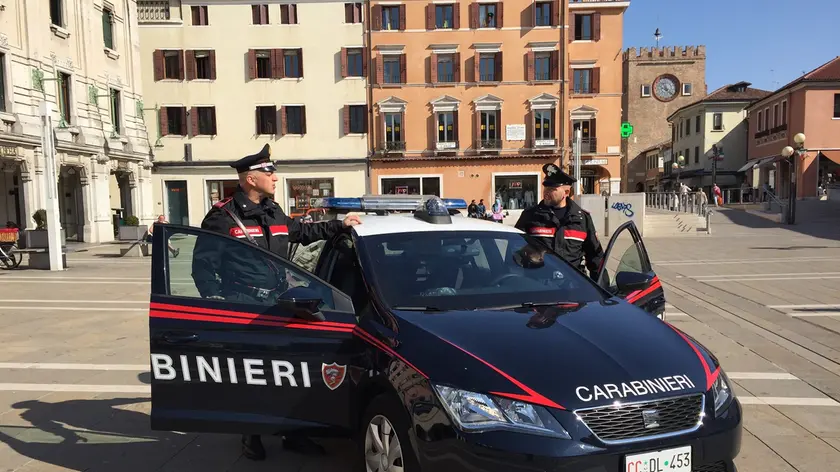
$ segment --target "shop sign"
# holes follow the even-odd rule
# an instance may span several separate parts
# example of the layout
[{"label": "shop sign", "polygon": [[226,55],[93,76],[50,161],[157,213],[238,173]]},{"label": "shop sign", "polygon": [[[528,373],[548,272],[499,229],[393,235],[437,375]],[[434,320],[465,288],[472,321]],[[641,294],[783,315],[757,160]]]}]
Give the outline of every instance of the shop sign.
[{"label": "shop sign", "polygon": [[583,176],[595,176],[595,170],[591,169],[580,169],[580,175]]},{"label": "shop sign", "polygon": [[509,124],[505,126],[506,136],[506,140],[511,141],[524,141],[526,138],[526,126],[523,124]]},{"label": "shop sign", "polygon": [[436,149],[439,150],[456,149],[458,143],[454,142],[437,142],[436,145]]},{"label": "shop sign", "polygon": [[522,187],[522,181],[511,181],[510,184],[510,188],[515,189],[521,189]]},{"label": "shop sign", "polygon": [[18,154],[18,150],[17,146],[0,146],[0,156],[5,157],[10,157],[17,156]]},{"label": "shop sign", "polygon": [[535,145],[536,147],[547,146],[554,146],[555,144],[555,140],[553,139],[537,139],[539,140],[535,140]]},{"label": "shop sign", "polygon": [[395,193],[401,195],[409,194],[408,193],[408,186],[397,186],[395,189]]},{"label": "shop sign", "polygon": [[607,165],[608,163],[608,159],[591,159],[589,160],[583,160],[581,161],[581,165]]}]

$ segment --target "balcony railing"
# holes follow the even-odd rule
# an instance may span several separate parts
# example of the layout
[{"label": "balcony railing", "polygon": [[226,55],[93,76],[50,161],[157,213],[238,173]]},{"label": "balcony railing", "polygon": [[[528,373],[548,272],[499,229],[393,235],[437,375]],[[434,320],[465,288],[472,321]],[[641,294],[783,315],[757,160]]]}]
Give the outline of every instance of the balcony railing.
[{"label": "balcony railing", "polygon": [[166,21],[170,20],[170,4],[169,0],[137,0],[138,18],[138,22],[151,21]]},{"label": "balcony railing", "polygon": [[384,150],[389,151],[405,151],[406,147],[406,143],[403,141],[386,141],[383,146]]},{"label": "balcony railing", "polygon": [[484,140],[478,140],[476,143],[476,148],[484,150],[498,150],[502,149],[502,141],[497,139],[486,139]]},{"label": "balcony railing", "polygon": [[788,128],[788,124],[784,124],[768,129],[754,134],[754,138],[757,139],[771,135],[782,131],[786,131]]},{"label": "balcony railing", "polygon": [[[597,138],[593,137],[586,138],[581,138],[581,154],[590,154],[597,153]],[[574,139],[571,139],[570,145],[574,150],[575,143]]]},{"label": "balcony railing", "polygon": [[534,148],[554,148],[557,144],[557,140],[553,138],[535,138],[533,141]]}]

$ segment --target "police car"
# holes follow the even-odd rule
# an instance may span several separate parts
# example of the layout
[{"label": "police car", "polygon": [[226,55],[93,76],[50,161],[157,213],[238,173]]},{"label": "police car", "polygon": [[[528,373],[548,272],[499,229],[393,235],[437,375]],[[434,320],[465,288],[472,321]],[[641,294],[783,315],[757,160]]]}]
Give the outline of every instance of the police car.
[{"label": "police car", "polygon": [[[314,436],[346,436],[357,440],[356,466],[365,471],[520,471],[731,472],[740,447],[742,412],[716,356],[698,342],[658,317],[665,299],[636,227],[628,222],[613,234],[597,284],[514,227],[461,216],[467,202],[434,197],[382,196],[350,199],[325,199],[321,203],[329,218],[352,212],[362,215],[363,224],[332,240],[290,249],[291,262],[239,239],[184,226],[160,225],[153,233],[150,333],[152,384],[151,426],[156,430],[247,434],[305,433]],[[216,239],[218,246],[285,274],[286,284],[263,303],[248,304],[200,297],[191,276],[191,250],[198,238]],[[180,249],[179,258],[171,258],[166,243]]]}]

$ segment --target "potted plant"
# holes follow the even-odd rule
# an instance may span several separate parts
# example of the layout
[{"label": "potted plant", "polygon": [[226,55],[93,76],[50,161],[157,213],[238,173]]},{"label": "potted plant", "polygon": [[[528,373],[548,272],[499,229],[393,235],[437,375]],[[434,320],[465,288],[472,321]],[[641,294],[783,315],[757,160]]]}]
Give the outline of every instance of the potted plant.
[{"label": "potted plant", "polygon": [[139,219],[135,216],[127,216],[124,220],[124,224],[120,226],[118,236],[120,241],[136,241],[144,237],[148,227],[140,225]]},{"label": "potted plant", "polygon": [[[32,217],[36,224],[36,229],[32,230],[25,230],[22,237],[19,242],[21,249],[28,248],[49,248],[47,225],[47,214],[45,209],[39,209],[34,213]],[[66,237],[65,230],[62,228],[60,231],[60,240],[63,246]]]}]

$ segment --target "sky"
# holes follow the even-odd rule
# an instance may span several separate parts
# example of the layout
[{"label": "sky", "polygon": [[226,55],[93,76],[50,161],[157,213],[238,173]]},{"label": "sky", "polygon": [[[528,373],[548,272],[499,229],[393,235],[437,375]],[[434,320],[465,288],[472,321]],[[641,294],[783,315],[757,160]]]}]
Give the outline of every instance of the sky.
[{"label": "sky", "polygon": [[744,81],[750,82],[755,89],[775,90],[794,80],[801,75],[840,55],[840,42],[837,38],[837,31],[840,27],[840,0],[632,0],[624,19],[624,47],[654,47],[656,43],[654,36],[657,26],[661,32],[660,47],[673,46],[706,45],[706,80],[709,93],[724,85]]}]

